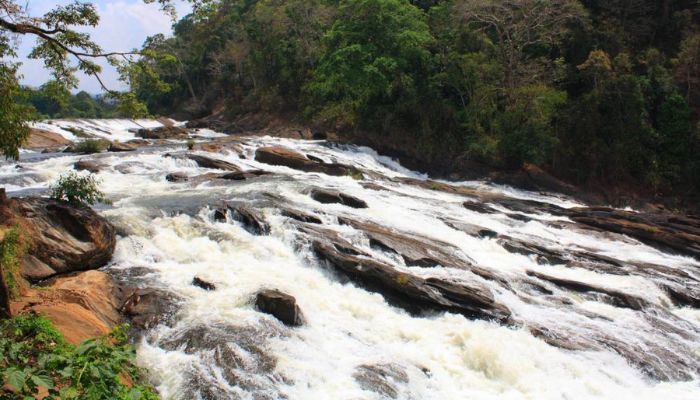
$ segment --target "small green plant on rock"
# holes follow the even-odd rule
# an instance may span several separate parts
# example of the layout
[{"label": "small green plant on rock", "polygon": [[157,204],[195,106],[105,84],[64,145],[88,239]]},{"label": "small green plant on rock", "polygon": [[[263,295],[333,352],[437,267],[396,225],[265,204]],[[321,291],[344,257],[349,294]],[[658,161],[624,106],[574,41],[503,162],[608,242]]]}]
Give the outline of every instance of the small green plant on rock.
[{"label": "small green plant on rock", "polygon": [[[133,347],[127,344],[126,325],[118,327],[108,336],[85,341],[77,346],[69,345],[48,319],[36,315],[20,315],[0,322],[0,387],[2,391],[0,397],[4,399],[26,399],[36,398],[42,390],[46,395],[45,399],[89,399],[152,400],[159,399],[151,387],[143,383],[142,370],[134,365],[135,353]],[[123,382],[134,383],[128,385]]]},{"label": "small green plant on rock", "polygon": [[73,149],[75,153],[88,154],[98,153],[106,150],[109,146],[109,141],[102,139],[88,139],[83,141],[76,144]]},{"label": "small green plant on rock", "polygon": [[81,175],[74,172],[70,172],[60,176],[56,183],[50,187],[50,197],[55,200],[60,200],[65,201],[73,205],[79,206],[92,205],[101,201],[105,203],[106,199],[104,195],[98,188],[99,180],[92,175]]},{"label": "small green plant on rock", "polygon": [[190,138],[187,142],[187,146],[188,150],[193,150],[195,145],[195,141],[191,139]]}]

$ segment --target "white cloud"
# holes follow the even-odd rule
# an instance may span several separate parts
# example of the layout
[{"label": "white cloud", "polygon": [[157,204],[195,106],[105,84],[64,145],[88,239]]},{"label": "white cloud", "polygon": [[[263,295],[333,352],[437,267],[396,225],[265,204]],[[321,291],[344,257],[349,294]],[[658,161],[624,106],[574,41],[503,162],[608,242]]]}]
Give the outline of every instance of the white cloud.
[{"label": "white cloud", "polygon": [[[170,34],[172,21],[169,16],[162,12],[157,4],[146,4],[139,0],[99,0],[93,1],[100,16],[100,24],[96,27],[83,30],[91,34],[92,39],[106,51],[128,51],[135,48],[140,48],[147,37],[159,33]],[[49,74],[43,67],[43,63],[35,60],[29,60],[27,56],[33,45],[33,40],[24,39],[19,50],[20,60],[23,64],[19,71],[24,76],[23,83],[34,86],[38,86],[49,80]],[[42,14],[60,4],[66,4],[73,1],[67,0],[35,0],[29,2],[28,7],[30,14],[35,15]],[[118,81],[118,75],[112,67],[103,62],[102,79],[110,89],[124,89],[124,85]],[[101,91],[99,84],[94,77],[85,76],[81,74],[79,89],[94,93]],[[184,1],[177,1],[178,15],[186,13],[189,7]]]}]

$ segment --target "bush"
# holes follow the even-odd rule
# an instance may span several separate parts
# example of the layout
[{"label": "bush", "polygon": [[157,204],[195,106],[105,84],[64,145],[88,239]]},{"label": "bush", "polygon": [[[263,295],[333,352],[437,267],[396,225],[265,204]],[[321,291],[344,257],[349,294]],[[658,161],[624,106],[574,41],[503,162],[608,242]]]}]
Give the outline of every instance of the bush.
[{"label": "bush", "polygon": [[109,147],[109,141],[102,139],[88,139],[78,143],[74,147],[74,152],[78,153],[87,154],[99,153],[105,150]]},{"label": "bush", "polygon": [[21,228],[17,225],[6,231],[4,236],[0,243],[0,271],[3,275],[8,292],[11,298],[16,297],[18,294],[20,283],[20,266],[21,260],[24,256],[27,246],[24,236],[27,236],[21,234]]},{"label": "bush", "polygon": [[188,149],[189,150],[193,150],[195,145],[195,141],[191,139],[189,139],[186,144]]},{"label": "bush", "polygon": [[[132,399],[151,400],[159,398],[151,387],[143,384],[142,371],[134,365],[135,353],[133,347],[127,344],[126,326],[121,326],[114,330],[109,336],[85,341],[77,346],[70,345],[48,320],[40,316],[32,315],[21,315],[0,322],[0,387],[11,389],[6,397],[4,393],[2,398],[15,399],[37,398],[41,387],[48,393],[47,399]],[[122,382],[134,382],[130,387]]]},{"label": "bush", "polygon": [[57,182],[51,186],[50,198],[65,201],[74,205],[92,205],[101,201],[107,201],[103,194],[98,187],[99,182],[92,174],[88,175],[80,175],[74,172],[69,172],[68,174],[60,176]]}]

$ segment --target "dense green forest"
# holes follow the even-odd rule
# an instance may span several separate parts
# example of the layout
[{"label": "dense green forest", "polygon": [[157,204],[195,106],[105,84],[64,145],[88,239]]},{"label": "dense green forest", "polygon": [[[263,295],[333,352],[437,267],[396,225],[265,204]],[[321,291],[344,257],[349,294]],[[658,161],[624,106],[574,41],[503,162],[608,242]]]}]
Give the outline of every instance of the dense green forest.
[{"label": "dense green forest", "polygon": [[286,0],[224,0],[204,3],[174,25],[174,37],[152,36],[144,43],[144,59],[123,69],[135,94],[154,113],[200,117],[223,105],[231,120],[249,113],[274,113],[294,116],[317,126],[374,137],[400,146],[416,148],[429,159],[473,161],[497,167],[516,167],[527,161],[538,164],[573,182],[583,184],[623,183],[660,192],[689,192],[700,188],[700,6],[696,0],[505,0]]},{"label": "dense green forest", "polygon": [[17,96],[17,101],[26,106],[34,113],[34,117],[38,119],[57,118],[114,118],[123,116],[115,102],[109,100],[104,96],[94,96],[84,91],[72,94],[64,87],[54,81],[50,81],[38,88],[25,87],[21,88]]}]

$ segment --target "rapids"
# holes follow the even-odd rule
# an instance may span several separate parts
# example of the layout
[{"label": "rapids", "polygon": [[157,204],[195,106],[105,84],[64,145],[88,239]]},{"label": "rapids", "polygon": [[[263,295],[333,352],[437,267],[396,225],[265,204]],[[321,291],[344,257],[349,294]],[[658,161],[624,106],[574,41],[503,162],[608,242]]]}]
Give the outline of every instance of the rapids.
[{"label": "rapids", "polygon": [[[21,163],[0,163],[0,184],[13,196],[45,193],[49,184],[83,158],[99,161],[101,188],[113,204],[96,206],[100,213],[117,227],[121,237],[107,271],[129,284],[166,290],[178,298],[178,310],[166,321],[144,333],[137,342],[138,362],[149,370],[151,380],[165,399],[538,399],[699,399],[700,391],[700,309],[676,306],[659,283],[666,279],[684,286],[700,282],[700,261],[662,251],[625,236],[580,228],[566,217],[534,209],[515,213],[502,204],[492,204],[497,213],[484,213],[464,208],[463,203],[478,197],[411,184],[428,178],[364,147],[330,145],[324,142],[261,137],[240,137],[236,150],[199,154],[229,162],[245,170],[265,170],[271,174],[240,181],[193,178],[218,171],[200,167],[195,161],[175,155],[187,153],[182,141],[146,147],[134,152],[90,155],[23,153]],[[293,209],[317,216],[326,228],[372,258],[403,273],[482,287],[511,314],[507,322],[467,317],[456,312],[437,309],[411,312],[334,269],[314,251],[313,242],[323,240],[326,231],[316,236],[281,211]],[[467,268],[409,265],[399,255],[376,246],[359,227],[339,221],[339,216],[433,242],[450,257],[491,272],[498,278],[489,280]],[[461,223],[486,229],[510,240],[545,246],[566,255],[586,252],[624,266],[662,265],[669,271],[660,276],[538,260],[535,256],[508,251],[497,237],[477,237],[457,228]],[[254,161],[256,148],[280,145],[325,161],[351,165],[364,171],[364,179],[301,171]],[[291,329],[253,306],[255,292],[270,287],[294,296],[305,317],[305,325]],[[526,192],[483,182],[450,183],[473,193],[551,204],[567,209],[582,205],[564,196]],[[213,218],[217,209],[234,202],[254,208],[270,227],[270,235],[255,235],[228,213],[225,220]],[[63,121],[63,125],[91,128],[104,138],[128,140],[136,123],[121,121]],[[585,283],[636,299],[645,305],[640,308],[621,307],[604,295],[570,290],[538,276]],[[369,205],[360,209],[314,201],[307,193],[312,188],[332,189],[362,199]],[[208,292],[192,285],[194,275],[215,284],[218,289]],[[190,176],[189,182],[167,182],[164,176],[175,171]],[[58,124],[44,123],[40,126],[76,139]],[[684,282],[672,274],[677,270],[687,274]],[[159,124],[141,120],[137,125],[152,127]],[[222,136],[203,131],[201,138]]]}]

